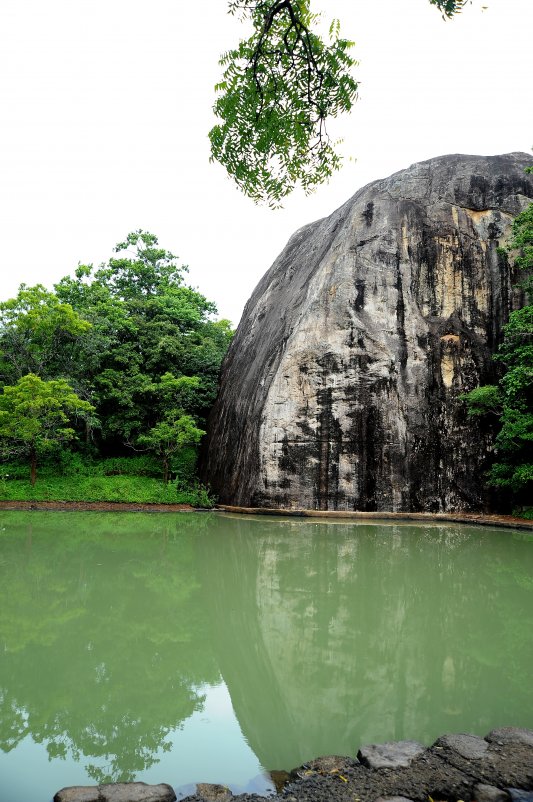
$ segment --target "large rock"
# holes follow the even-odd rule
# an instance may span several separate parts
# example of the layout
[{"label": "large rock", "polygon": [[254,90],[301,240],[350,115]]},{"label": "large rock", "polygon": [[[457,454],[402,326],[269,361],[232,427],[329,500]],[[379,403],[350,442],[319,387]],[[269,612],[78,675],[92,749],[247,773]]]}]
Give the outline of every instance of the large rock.
[{"label": "large rock", "polygon": [[175,802],[176,796],[171,786],[167,784],[150,785],[143,782],[132,782],[128,783],[113,783],[96,786],[72,786],[64,788],[57,792],[54,797],[54,802]]},{"label": "large rock", "polygon": [[424,162],[363,188],[329,217],[300,229],[261,281],[249,301],[223,367],[220,392],[211,417],[202,473],[226,505],[349,510],[432,511],[478,509],[483,505],[481,482],[492,434],[484,423],[468,420],[459,394],[496,379],[491,356],[499,343],[508,313],[522,302],[503,249],[513,217],[533,199],[533,176],[523,173],[532,157],[516,153],[496,157],[447,156]]}]

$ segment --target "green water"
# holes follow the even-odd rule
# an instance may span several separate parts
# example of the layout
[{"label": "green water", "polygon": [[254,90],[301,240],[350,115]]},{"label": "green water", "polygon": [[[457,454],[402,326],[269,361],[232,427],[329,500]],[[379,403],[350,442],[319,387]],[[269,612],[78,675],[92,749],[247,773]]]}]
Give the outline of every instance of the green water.
[{"label": "green water", "polygon": [[117,780],[165,781],[177,788],[199,781],[228,783],[233,789],[264,790],[263,769],[291,768],[312,757],[327,753],[354,754],[362,743],[408,738],[428,743],[446,731],[486,734],[492,727],[510,725],[533,727],[533,535],[514,531],[450,525],[353,524],[207,514],[19,513],[0,512],[0,802],[47,802],[61,786]]}]

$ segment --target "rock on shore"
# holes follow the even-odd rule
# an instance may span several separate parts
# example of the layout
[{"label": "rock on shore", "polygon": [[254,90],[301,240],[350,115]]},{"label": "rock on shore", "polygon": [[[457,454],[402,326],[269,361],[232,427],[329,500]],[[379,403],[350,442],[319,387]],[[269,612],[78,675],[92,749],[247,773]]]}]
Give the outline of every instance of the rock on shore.
[{"label": "rock on shore", "polygon": [[[500,728],[492,731],[484,738],[469,734],[443,735],[429,749],[414,741],[405,741],[366,745],[359,750],[356,758],[344,756],[324,756],[292,770],[286,777],[288,782],[278,794],[269,798],[275,802],[426,802],[430,799],[437,802],[533,802],[533,731],[519,728]],[[176,797],[169,785],[147,786],[143,783],[123,783],[93,787],[72,787],[63,789],[55,795],[54,802],[172,802]],[[227,802],[232,799],[241,802],[265,802],[265,798],[252,794],[243,794],[234,797],[225,786],[201,783],[197,785],[195,794],[186,798],[183,802]]]}]

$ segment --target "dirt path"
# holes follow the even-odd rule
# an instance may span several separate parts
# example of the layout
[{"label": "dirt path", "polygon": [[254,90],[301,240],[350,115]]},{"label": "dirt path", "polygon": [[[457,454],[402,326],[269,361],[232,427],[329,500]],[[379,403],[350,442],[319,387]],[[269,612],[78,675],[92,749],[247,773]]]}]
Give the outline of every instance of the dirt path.
[{"label": "dirt path", "polygon": [[90,502],[74,501],[70,502],[56,501],[0,501],[0,510],[37,510],[82,511],[122,511],[165,512],[195,511],[195,508],[187,504],[153,504],[129,502]]}]

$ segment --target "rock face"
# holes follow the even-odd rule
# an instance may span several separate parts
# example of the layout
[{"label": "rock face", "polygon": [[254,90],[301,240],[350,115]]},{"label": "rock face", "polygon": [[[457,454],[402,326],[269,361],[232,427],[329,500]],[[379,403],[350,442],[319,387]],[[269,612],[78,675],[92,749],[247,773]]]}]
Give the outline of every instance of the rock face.
[{"label": "rock face", "polygon": [[202,472],[224,503],[245,506],[343,510],[438,511],[473,510],[483,507],[481,484],[491,436],[485,424],[468,420],[458,395],[495,378],[491,356],[499,343],[508,313],[522,302],[502,246],[509,234],[511,221],[533,198],[533,176],[523,173],[532,157],[516,153],[496,157],[446,156],[421,163],[365,187],[329,217],[300,229],[261,281],[249,301],[223,367],[220,392],[211,417]]}]

